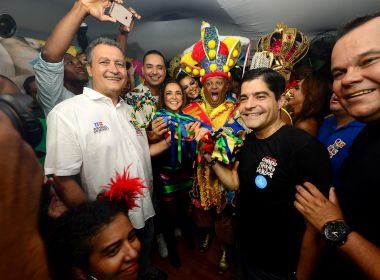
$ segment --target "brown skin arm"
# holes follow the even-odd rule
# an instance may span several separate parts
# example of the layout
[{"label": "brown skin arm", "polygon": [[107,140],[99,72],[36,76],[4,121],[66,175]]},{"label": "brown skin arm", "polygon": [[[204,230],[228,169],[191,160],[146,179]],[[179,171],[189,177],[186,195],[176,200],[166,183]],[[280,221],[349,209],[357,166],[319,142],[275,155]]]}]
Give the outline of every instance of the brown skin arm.
[{"label": "brown skin arm", "polygon": [[300,258],[297,268],[296,275],[298,280],[305,280],[312,279],[316,268],[319,261],[320,256],[323,250],[325,243],[321,236],[318,232],[310,223],[306,223],[306,228],[301,245]]},{"label": "brown skin arm", "polygon": [[[294,204],[297,210],[320,232],[322,232],[323,225],[329,221],[336,220],[344,220],[343,216],[334,188],[330,188],[329,196],[328,200],[313,184],[307,182],[302,186],[297,186],[297,192]],[[348,236],[345,244],[337,248],[340,252],[362,271],[364,275],[370,279],[380,279],[380,248],[373,244],[367,240],[357,232],[352,231]]]},{"label": "brown skin arm", "polygon": [[152,157],[156,156],[160,154],[166,150],[171,146],[171,138],[169,135],[168,137],[157,142],[149,145],[150,155]]},{"label": "brown skin arm", "polygon": [[[239,186],[239,179],[237,171],[239,163],[238,161],[235,162],[233,167],[234,168],[230,169],[216,161],[212,167],[211,167],[219,179],[224,185],[227,189],[234,191],[234,190],[238,190]],[[204,159],[205,157],[206,162],[211,162],[212,158],[209,154],[204,154]]]},{"label": "brown skin arm", "polygon": [[63,203],[69,207],[69,208],[80,204],[86,201],[87,197],[83,190],[72,176],[54,176],[55,186],[55,190],[57,193],[59,197],[63,202]]},{"label": "brown skin arm", "polygon": [[[42,57],[45,61],[52,62],[60,62],[63,58],[73,39],[81,23],[89,14],[102,21],[110,21],[114,22],[116,20],[104,14],[104,10],[111,5],[111,1],[107,0],[77,0],[74,4],[70,11],[60,20],[47,40],[42,51]],[[119,0],[115,2],[120,2]]]},{"label": "brown skin arm", "polygon": [[43,182],[43,171],[31,147],[25,142],[14,128],[7,116],[0,111],[0,187],[0,227],[1,231],[0,246],[1,253],[0,256],[0,275],[10,280],[25,279],[50,279],[49,271],[43,243],[38,231],[37,220],[39,208],[40,198]]}]

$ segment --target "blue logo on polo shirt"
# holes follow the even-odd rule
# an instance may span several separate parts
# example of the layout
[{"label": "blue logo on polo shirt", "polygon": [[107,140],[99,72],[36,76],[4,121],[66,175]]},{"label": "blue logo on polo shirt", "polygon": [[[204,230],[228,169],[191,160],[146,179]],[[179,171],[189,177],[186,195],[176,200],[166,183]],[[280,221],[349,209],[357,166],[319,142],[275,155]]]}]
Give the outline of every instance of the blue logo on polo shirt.
[{"label": "blue logo on polo shirt", "polygon": [[93,130],[94,134],[109,130],[109,127],[106,125],[102,123],[104,122],[100,121],[98,122],[94,122],[94,126]]}]

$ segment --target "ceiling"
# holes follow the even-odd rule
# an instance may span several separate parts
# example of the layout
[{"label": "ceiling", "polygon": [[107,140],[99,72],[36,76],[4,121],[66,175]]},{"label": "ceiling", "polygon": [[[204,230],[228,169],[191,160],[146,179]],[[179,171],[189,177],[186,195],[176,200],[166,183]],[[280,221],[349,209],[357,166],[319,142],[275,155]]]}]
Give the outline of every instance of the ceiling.
[{"label": "ceiling", "polygon": [[[145,51],[152,49],[160,50],[168,59],[179,54],[190,45],[199,39],[200,22],[204,20],[217,27],[220,35],[240,35],[255,41],[262,35],[272,31],[278,21],[282,21],[289,26],[298,28],[309,36],[313,36],[322,32],[334,30],[345,22],[358,16],[380,10],[380,0],[374,0],[267,0],[194,0],[190,1],[182,0],[127,0],[124,5],[133,7],[143,17],[136,24],[128,39],[127,56],[141,59]],[[73,0],[1,0],[0,13],[8,13],[16,20],[18,27],[16,35],[30,37],[38,39],[46,39],[57,22],[70,8],[74,2]],[[89,17],[85,21],[88,26],[87,35],[91,40],[101,35],[114,37],[118,29],[118,25],[113,23],[101,22]]]}]

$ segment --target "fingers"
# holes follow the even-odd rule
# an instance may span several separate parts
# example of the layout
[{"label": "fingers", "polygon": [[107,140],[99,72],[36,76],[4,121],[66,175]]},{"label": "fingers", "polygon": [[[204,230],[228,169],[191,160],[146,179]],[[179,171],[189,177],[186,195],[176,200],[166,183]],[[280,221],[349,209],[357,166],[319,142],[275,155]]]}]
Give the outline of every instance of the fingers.
[{"label": "fingers", "polygon": [[209,132],[208,129],[204,128],[200,128],[197,133],[196,136],[196,141],[200,141],[204,136],[205,134]]},{"label": "fingers", "polygon": [[141,15],[136,12],[132,7],[128,7],[127,9],[133,14],[136,19],[140,20],[141,19]]},{"label": "fingers", "polygon": [[160,117],[156,118],[156,119],[152,121],[152,129],[154,130],[158,129],[156,130],[161,130],[162,128],[166,128],[166,123],[164,118],[163,117]]},{"label": "fingers", "polygon": [[185,125],[185,128],[192,131],[195,131],[199,129],[201,124],[198,120],[197,122],[193,122]]},{"label": "fingers", "polygon": [[99,20],[104,21],[116,22],[117,20],[110,16],[103,14],[99,16]]},{"label": "fingers", "polygon": [[321,192],[319,191],[315,185],[309,182],[306,182],[305,181],[304,186],[309,192],[310,193],[314,196],[323,196]]},{"label": "fingers", "polygon": [[305,210],[304,206],[300,203],[299,203],[297,199],[294,201],[294,205],[297,210],[303,215],[305,214]]},{"label": "fingers", "polygon": [[334,187],[331,187],[329,191],[329,201],[331,202],[339,208],[340,208],[339,202],[336,194],[335,189]]}]

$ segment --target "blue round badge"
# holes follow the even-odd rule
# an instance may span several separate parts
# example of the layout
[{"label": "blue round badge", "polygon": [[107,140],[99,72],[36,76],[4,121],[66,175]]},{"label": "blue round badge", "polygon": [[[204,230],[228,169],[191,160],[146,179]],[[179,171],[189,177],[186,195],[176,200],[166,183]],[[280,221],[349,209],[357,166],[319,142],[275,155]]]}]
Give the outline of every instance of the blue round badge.
[{"label": "blue round badge", "polygon": [[256,176],[255,181],[256,186],[261,189],[262,189],[266,188],[267,184],[267,181],[265,177],[261,175],[257,175],[259,176]]}]

